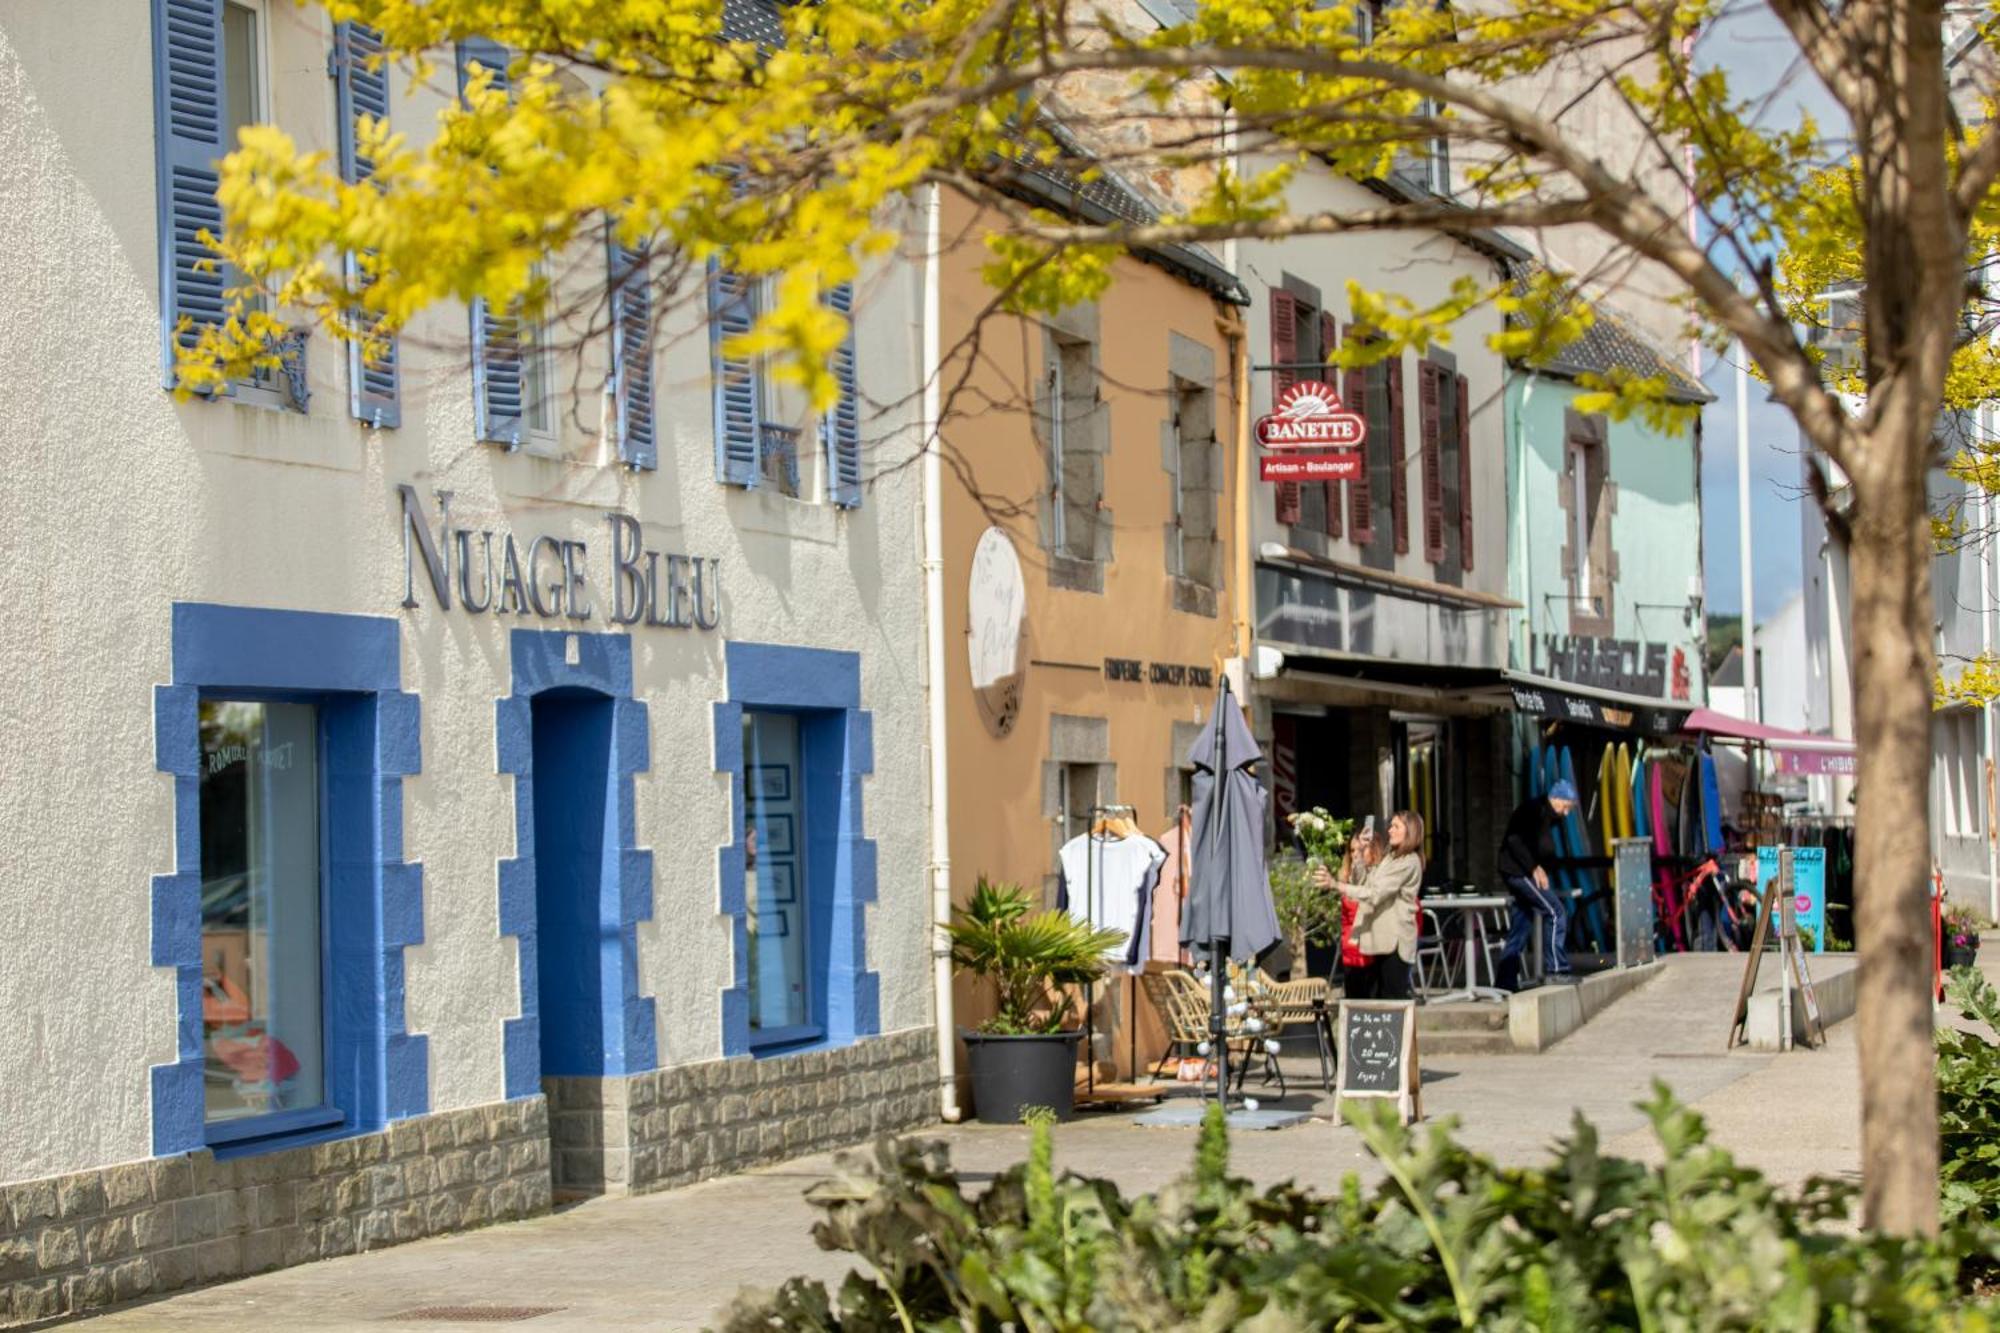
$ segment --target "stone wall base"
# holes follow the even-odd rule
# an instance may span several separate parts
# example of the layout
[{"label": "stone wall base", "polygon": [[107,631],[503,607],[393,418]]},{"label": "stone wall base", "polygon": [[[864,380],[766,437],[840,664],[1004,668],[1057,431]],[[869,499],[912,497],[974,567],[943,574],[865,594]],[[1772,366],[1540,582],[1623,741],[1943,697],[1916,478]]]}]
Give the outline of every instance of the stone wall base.
[{"label": "stone wall base", "polygon": [[112,1304],[547,1211],[551,1201],[547,1104],[538,1096],[402,1120],[382,1132],[221,1161],[206,1150],[0,1187],[0,1327],[87,1311]]},{"label": "stone wall base", "polygon": [[639,1193],[664,1189],[932,1123],[938,1115],[934,1030],[919,1028],[860,1041],[842,1048],[763,1058],[740,1057],[611,1078],[564,1077],[543,1080],[549,1103],[555,1189],[560,1196]]}]

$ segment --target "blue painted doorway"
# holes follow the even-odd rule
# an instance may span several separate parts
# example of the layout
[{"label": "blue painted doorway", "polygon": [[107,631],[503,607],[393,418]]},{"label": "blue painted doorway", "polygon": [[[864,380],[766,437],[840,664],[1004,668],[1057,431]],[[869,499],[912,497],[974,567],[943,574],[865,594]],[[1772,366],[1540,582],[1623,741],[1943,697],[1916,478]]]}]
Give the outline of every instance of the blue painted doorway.
[{"label": "blue painted doorway", "polygon": [[622,1024],[624,977],[620,958],[618,846],[613,764],[614,699],[594,691],[566,686],[535,695],[531,708],[532,723],[537,975],[540,1021],[540,1072],[542,1076],[601,1076],[607,1072],[606,1034]]}]

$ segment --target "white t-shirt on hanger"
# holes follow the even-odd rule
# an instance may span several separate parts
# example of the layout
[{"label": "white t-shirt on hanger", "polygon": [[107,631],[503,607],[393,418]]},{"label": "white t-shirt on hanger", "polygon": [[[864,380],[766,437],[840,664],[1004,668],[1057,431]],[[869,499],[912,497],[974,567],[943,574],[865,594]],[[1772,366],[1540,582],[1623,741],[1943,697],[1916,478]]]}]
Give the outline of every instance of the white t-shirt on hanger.
[{"label": "white t-shirt on hanger", "polygon": [[1123,838],[1107,835],[1084,834],[1070,840],[1058,853],[1063,888],[1059,905],[1077,919],[1101,928],[1123,931],[1127,939],[1113,953],[1134,972],[1140,971],[1150,954],[1151,893],[1167,854],[1158,844],[1141,834]]}]

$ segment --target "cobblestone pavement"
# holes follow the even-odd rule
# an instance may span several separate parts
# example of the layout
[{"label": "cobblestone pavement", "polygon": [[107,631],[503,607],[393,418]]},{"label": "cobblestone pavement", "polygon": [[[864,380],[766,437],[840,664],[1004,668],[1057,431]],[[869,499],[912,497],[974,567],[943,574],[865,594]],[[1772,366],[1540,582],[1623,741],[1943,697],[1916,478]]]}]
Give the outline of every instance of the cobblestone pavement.
[{"label": "cobblestone pavement", "polygon": [[[818,1252],[808,1235],[812,1216],[800,1196],[831,1161],[824,1154],[680,1190],[583,1204],[555,1215],[262,1275],[98,1317],[106,1329],[294,1330],[361,1329],[425,1308],[555,1307],[520,1326],[540,1330],[616,1327],[694,1329],[711,1323],[742,1286],[771,1286],[796,1273],[836,1280],[848,1269],[842,1257]],[[1782,1181],[1858,1172],[1858,1085],[1852,1023],[1835,1027],[1825,1048],[1782,1055],[1722,1050],[1741,971],[1731,955],[1671,959],[1663,976],[1616,1003],[1574,1036],[1539,1056],[1438,1056],[1425,1060],[1425,1109],[1430,1117],[1457,1116],[1465,1143],[1511,1162],[1536,1161],[1579,1110],[1596,1123],[1609,1152],[1641,1157],[1656,1153],[1636,1103],[1659,1078],[1708,1116],[1719,1141]],[[1059,1165],[1116,1180],[1127,1190],[1153,1188],[1178,1175],[1190,1158],[1193,1130],[1140,1128],[1122,1115],[1090,1117],[1058,1128]],[[1265,1183],[1287,1178],[1331,1188],[1347,1171],[1374,1172],[1353,1131],[1320,1119],[1287,1130],[1235,1136],[1236,1168]],[[939,1129],[960,1168],[976,1180],[1020,1160],[1027,1140],[1023,1130],[966,1125]],[[491,1326],[488,1320],[417,1324],[437,1328]],[[1311,1095],[1295,1094],[1289,1103],[1321,1109]],[[1291,1072],[1305,1077],[1309,1061],[1296,1061]]]}]

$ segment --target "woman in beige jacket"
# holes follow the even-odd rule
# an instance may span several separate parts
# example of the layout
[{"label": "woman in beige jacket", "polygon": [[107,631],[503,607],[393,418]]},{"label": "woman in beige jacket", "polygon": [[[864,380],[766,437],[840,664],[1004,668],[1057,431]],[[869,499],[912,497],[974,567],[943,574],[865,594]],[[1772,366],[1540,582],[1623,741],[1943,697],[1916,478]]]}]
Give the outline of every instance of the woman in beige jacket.
[{"label": "woman in beige jacket", "polygon": [[1416,957],[1418,897],[1423,871],[1424,824],[1420,816],[1408,810],[1396,813],[1389,823],[1387,852],[1359,884],[1338,883],[1324,867],[1317,870],[1314,878],[1321,888],[1335,889],[1358,905],[1352,935],[1357,947],[1369,959],[1367,966],[1346,969],[1345,993],[1348,998],[1411,999],[1411,969]]}]

